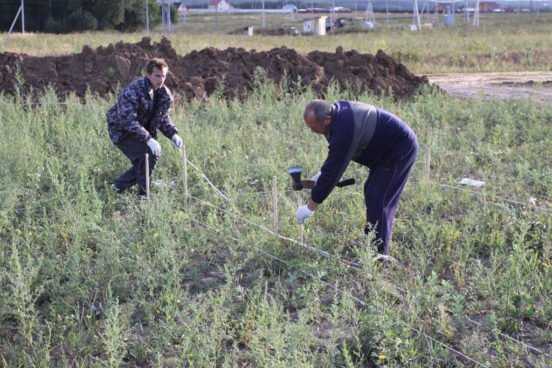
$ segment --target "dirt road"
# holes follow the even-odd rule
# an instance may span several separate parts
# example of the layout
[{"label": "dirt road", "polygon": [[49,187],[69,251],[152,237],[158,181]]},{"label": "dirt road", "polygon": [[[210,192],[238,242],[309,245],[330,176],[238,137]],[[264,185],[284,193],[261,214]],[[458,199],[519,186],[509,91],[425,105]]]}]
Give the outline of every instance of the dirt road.
[{"label": "dirt road", "polygon": [[428,75],[430,82],[436,84],[448,93],[454,96],[467,98],[508,99],[530,99],[544,103],[552,103],[552,72],[510,72],[506,73],[474,73],[440,74]]}]

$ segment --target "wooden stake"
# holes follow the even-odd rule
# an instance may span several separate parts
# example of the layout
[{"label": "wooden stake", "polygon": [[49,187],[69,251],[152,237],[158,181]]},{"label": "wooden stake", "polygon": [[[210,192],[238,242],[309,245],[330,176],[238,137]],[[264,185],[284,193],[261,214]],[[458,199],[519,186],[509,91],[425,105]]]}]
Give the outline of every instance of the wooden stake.
[{"label": "wooden stake", "polygon": [[184,198],[185,206],[187,206],[188,198],[189,194],[188,187],[188,168],[187,170],[188,164],[186,148],[184,145],[182,148],[182,154],[183,174]]},{"label": "wooden stake", "polygon": [[146,199],[148,199],[149,201],[150,195],[150,184],[149,165],[149,155],[147,152],[145,155],[145,168],[146,188]]},{"label": "wooden stake", "polygon": [[[304,227],[305,229],[304,223],[300,225],[300,240],[301,244],[303,244],[305,243],[304,234]],[[298,207],[302,205],[302,199],[299,191],[297,194],[297,205]]]},{"label": "wooden stake", "polygon": [[273,224],[273,231],[278,234],[279,232],[279,226],[278,201],[278,197],[277,180],[276,176],[274,176],[272,182],[272,202]]},{"label": "wooden stake", "polygon": [[426,180],[430,182],[431,176],[431,148],[433,139],[432,130],[430,129],[429,133],[429,137],[427,145],[426,145],[424,169],[425,175],[424,175]]},{"label": "wooden stake", "polygon": [[431,146],[429,145],[426,146],[425,157],[425,178],[428,182],[430,180],[431,174]]}]

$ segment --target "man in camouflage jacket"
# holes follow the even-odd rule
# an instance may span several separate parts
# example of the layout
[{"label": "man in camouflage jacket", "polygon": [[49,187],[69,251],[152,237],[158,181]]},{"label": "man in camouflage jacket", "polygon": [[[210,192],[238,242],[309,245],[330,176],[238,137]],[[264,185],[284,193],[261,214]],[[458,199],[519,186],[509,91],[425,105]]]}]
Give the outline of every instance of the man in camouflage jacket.
[{"label": "man in camouflage jacket", "polygon": [[147,75],[134,81],[126,87],[118,97],[116,104],[107,113],[109,135],[112,141],[125,155],[132,162],[132,167],[117,178],[113,184],[114,190],[120,193],[134,185],[139,184],[139,194],[144,196],[146,188],[145,161],[145,154],[149,153],[149,164],[150,178],[157,161],[161,154],[161,147],[157,139],[157,128],[168,138],[170,138],[176,148],[180,149],[183,145],[182,139],[178,136],[176,127],[171,121],[168,115],[173,99],[169,90],[164,84],[169,67],[163,59],[154,58],[148,62],[146,69]]}]

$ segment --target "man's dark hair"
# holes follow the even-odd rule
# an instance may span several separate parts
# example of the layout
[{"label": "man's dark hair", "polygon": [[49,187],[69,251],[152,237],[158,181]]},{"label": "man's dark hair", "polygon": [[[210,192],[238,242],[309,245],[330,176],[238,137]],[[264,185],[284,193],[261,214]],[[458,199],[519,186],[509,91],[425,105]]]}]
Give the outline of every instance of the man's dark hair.
[{"label": "man's dark hair", "polygon": [[314,115],[316,121],[321,121],[331,115],[331,104],[323,100],[317,99],[313,100],[306,105],[304,112],[304,119],[309,115]]},{"label": "man's dark hair", "polygon": [[167,68],[168,70],[168,65],[164,59],[160,58],[153,58],[148,61],[148,62],[146,66],[146,70],[147,74],[149,74],[153,73],[154,69],[157,69],[162,70],[163,68]]}]

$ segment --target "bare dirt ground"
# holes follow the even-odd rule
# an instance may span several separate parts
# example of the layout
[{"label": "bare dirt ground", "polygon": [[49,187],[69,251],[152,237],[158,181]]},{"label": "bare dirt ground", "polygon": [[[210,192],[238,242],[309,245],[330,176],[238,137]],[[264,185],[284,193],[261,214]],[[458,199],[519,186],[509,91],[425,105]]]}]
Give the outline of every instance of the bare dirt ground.
[{"label": "bare dirt ground", "polygon": [[552,72],[507,72],[503,73],[461,73],[428,75],[429,82],[436,84],[441,88],[451,95],[459,97],[468,98],[505,99],[529,99],[544,103],[552,103]]},{"label": "bare dirt ground", "polygon": [[58,56],[37,57],[16,53],[0,53],[0,91],[10,94],[36,92],[51,86],[61,97],[71,92],[83,97],[88,90],[101,96],[115,92],[117,87],[128,83],[141,73],[148,59],[154,56],[162,57],[168,62],[171,71],[167,79],[167,86],[180,97],[203,99],[220,90],[227,99],[245,98],[255,87],[262,68],[262,79],[273,81],[290,91],[300,90],[310,86],[319,96],[323,96],[332,84],[357,94],[368,92],[380,95],[392,95],[397,98],[411,97],[421,86],[428,84],[427,78],[414,75],[402,64],[380,50],[374,55],[360,53],[354,50],[345,51],[341,46],[334,52],[313,51],[307,54],[300,54],[295,50],[282,47],[266,51],[246,50],[242,48],[228,48],[224,50],[209,48],[193,51],[183,56],[179,56],[166,37],[159,42],[152,43],[148,37],[137,43],[117,43],[95,49],[85,45],[80,53]]}]

